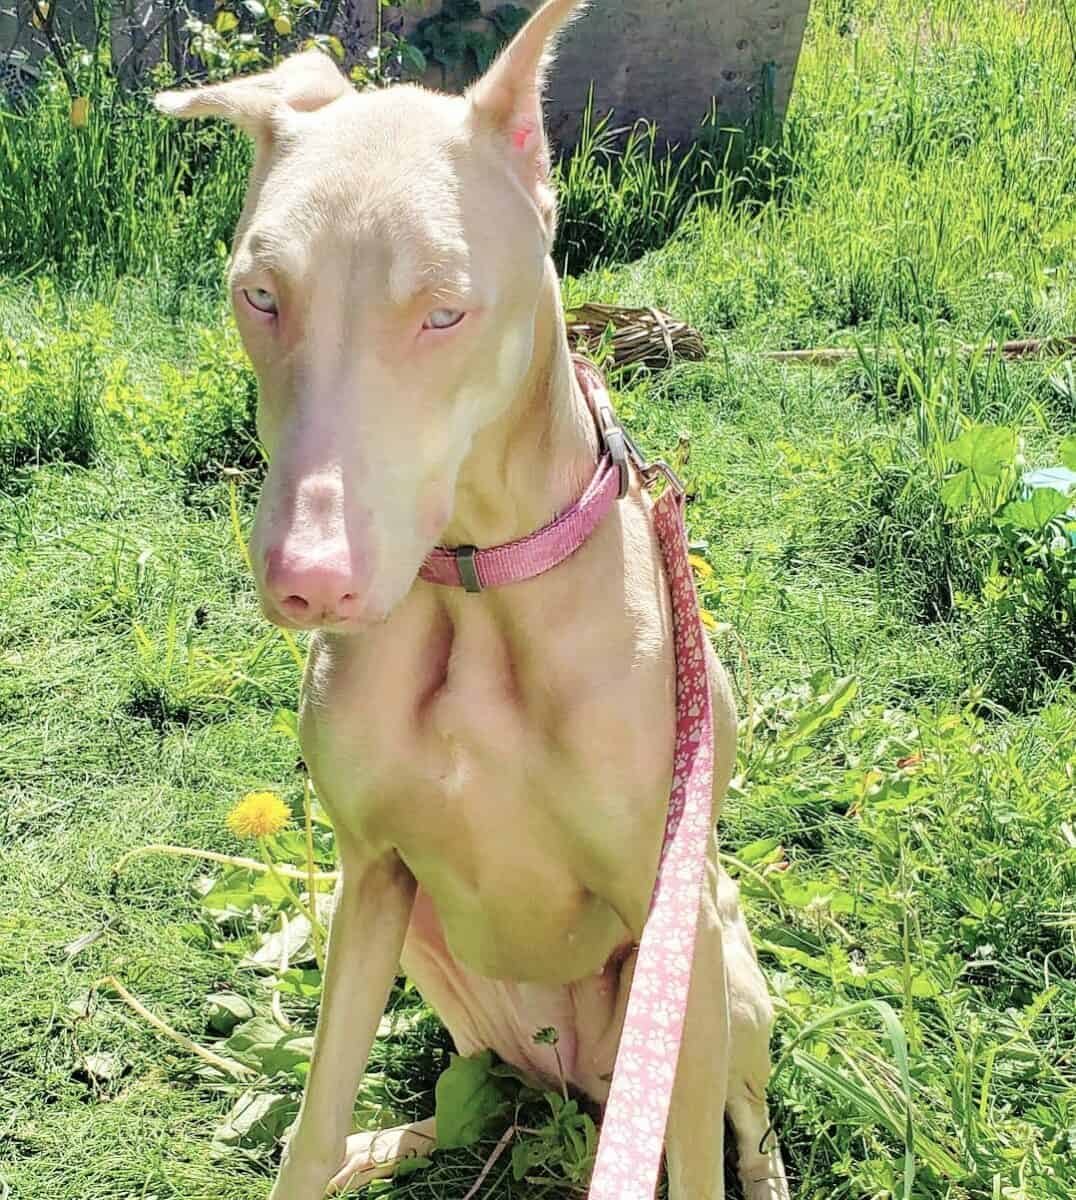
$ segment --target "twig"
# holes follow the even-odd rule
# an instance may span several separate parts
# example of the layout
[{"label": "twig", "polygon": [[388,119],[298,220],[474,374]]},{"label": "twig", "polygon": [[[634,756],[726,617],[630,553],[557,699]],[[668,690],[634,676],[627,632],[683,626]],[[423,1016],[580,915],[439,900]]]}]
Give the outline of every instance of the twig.
[{"label": "twig", "polygon": [[32,0],[33,13],[55,59],[72,100],[78,96],[77,84],[71,71],[62,46],[55,34],[53,24],[57,5],[53,3],[42,8],[40,0]]},{"label": "twig", "polygon": [[517,1131],[517,1127],[514,1123],[503,1133],[496,1146],[487,1160],[474,1184],[467,1193],[463,1200],[474,1200],[487,1177],[507,1148]]},{"label": "twig", "polygon": [[212,851],[162,844],[151,844],[130,851],[113,865],[113,874],[119,876],[134,859],[152,854],[199,859],[225,865],[239,867],[260,873],[268,873],[272,870],[285,878],[303,881],[312,879],[316,882],[336,882],[339,878],[339,872],[316,872],[312,877],[309,872],[287,865],[276,865],[271,869],[265,862],[241,856],[227,855]]},{"label": "twig", "polygon": [[820,366],[835,366],[842,362],[858,357],[858,351],[850,348],[813,348],[809,349],[774,351],[766,352],[761,356],[769,361]]},{"label": "twig", "polygon": [[[1060,352],[1076,348],[1076,334],[1052,337],[1012,340],[999,343],[995,342],[977,346],[969,343],[959,343],[956,348],[959,353],[967,355],[979,353],[987,355],[999,354],[1003,357],[1011,359],[1026,357],[1041,353]],[[769,361],[828,367],[859,357],[860,352],[857,348],[837,347],[820,347],[816,348],[765,352],[762,357]],[[887,349],[885,353],[895,353],[894,349]]]},{"label": "twig", "polygon": [[148,1009],[114,976],[106,976],[94,983],[89,991],[91,995],[102,989],[111,989],[134,1011],[160,1033],[216,1069],[236,1080],[242,1080],[255,1076],[254,1071],[240,1063],[223,1058],[180,1033]]}]

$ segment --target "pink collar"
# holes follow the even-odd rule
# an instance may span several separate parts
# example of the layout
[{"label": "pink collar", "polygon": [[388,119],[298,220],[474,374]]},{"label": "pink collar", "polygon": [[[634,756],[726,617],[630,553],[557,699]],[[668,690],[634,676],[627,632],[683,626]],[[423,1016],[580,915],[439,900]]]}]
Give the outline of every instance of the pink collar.
[{"label": "pink collar", "polygon": [[576,552],[592,534],[616,502],[627,494],[630,483],[629,458],[641,471],[643,464],[638,451],[618,422],[600,371],[587,361],[573,355],[576,377],[594,414],[604,448],[593,478],[581,497],[544,527],[522,538],[493,547],[479,548],[472,546],[436,547],[426,559],[418,575],[427,582],[464,588],[473,593],[534,578],[555,567]]}]

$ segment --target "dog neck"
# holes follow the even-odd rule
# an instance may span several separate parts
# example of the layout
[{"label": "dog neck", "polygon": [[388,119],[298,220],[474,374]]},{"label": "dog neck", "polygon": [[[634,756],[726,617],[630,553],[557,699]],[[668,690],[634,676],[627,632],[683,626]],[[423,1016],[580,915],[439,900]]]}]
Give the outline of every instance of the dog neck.
[{"label": "dog neck", "polygon": [[599,448],[594,417],[576,382],[568,344],[557,276],[552,261],[548,259],[535,321],[534,348],[530,364],[505,412],[477,434],[458,477],[453,515],[441,539],[447,545],[471,544],[481,547],[501,544],[532,533],[577,499],[593,475]]}]

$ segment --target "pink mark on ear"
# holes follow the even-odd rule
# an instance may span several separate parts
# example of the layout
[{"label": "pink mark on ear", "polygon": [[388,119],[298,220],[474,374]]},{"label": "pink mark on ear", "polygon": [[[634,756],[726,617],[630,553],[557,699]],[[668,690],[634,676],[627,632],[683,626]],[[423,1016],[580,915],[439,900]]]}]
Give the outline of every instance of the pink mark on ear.
[{"label": "pink mark on ear", "polygon": [[518,150],[524,150],[537,131],[537,126],[535,122],[531,121],[525,121],[515,128],[512,134],[512,142],[514,147]]}]

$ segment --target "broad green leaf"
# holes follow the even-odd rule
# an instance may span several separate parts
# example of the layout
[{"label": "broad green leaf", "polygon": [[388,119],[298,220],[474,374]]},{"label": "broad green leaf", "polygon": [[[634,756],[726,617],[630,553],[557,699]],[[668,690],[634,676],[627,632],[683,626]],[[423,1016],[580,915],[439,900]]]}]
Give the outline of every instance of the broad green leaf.
[{"label": "broad green leaf", "polygon": [[526,22],[530,15],[528,10],[518,5],[510,3],[504,3],[490,11],[487,15],[501,36],[506,40],[514,36]]},{"label": "broad green leaf", "polygon": [[281,974],[276,985],[276,989],[283,993],[297,996],[303,999],[315,1000],[320,996],[322,988],[322,973],[315,968],[307,969],[291,968]]},{"label": "broad green leaf", "polygon": [[1070,470],[1076,471],[1076,434],[1070,434],[1063,439],[1060,448],[1060,454],[1063,465]]},{"label": "broad green leaf", "polygon": [[764,861],[776,850],[781,846],[780,838],[766,838],[749,843],[738,850],[735,855],[741,862],[751,865]]},{"label": "broad green leaf", "polygon": [[254,1008],[245,998],[235,992],[218,992],[207,997],[207,1024],[210,1029],[222,1035],[229,1035],[237,1025],[254,1017]]},{"label": "broad green leaf", "polygon": [[503,1116],[508,1106],[505,1096],[490,1072],[493,1065],[493,1054],[488,1051],[467,1059],[452,1055],[449,1068],[438,1078],[435,1091],[437,1136],[438,1149],[450,1149],[466,1147],[479,1141],[491,1124]]},{"label": "broad green leaf", "polygon": [[298,744],[299,738],[298,714],[294,709],[280,708],[273,713],[272,731],[289,737]]},{"label": "broad green leaf", "polygon": [[[305,830],[291,829],[275,835],[270,839],[273,861],[277,863],[289,863],[305,870],[307,862]],[[319,871],[334,865],[334,852],[326,846],[324,836],[317,831],[314,838],[314,859]],[[298,890],[306,891],[303,881],[292,881]]]},{"label": "broad green leaf", "polygon": [[807,739],[824,726],[838,719],[858,692],[858,681],[849,675],[833,681],[828,690],[811,700],[798,715],[794,726],[781,735],[779,742],[783,748],[788,748]]},{"label": "broad green leaf", "polygon": [[997,478],[1006,466],[1012,466],[1016,449],[1016,431],[1008,426],[983,425],[973,425],[945,448],[949,457],[981,478]]},{"label": "broad green leaf", "polygon": [[214,1132],[213,1143],[218,1150],[242,1148],[246,1149],[271,1148],[284,1133],[297,1115],[299,1103],[299,1096],[249,1090],[242,1094],[225,1119]]},{"label": "broad green leaf", "polygon": [[240,867],[226,869],[216,881],[212,882],[201,898],[202,905],[206,912],[217,921],[245,915],[257,904],[274,908],[287,900],[287,892],[277,879],[266,873],[256,873]]},{"label": "broad green leaf", "polygon": [[222,10],[217,15],[215,22],[215,27],[217,32],[222,34],[230,32],[234,30],[238,27],[239,23],[238,19],[234,13],[226,10]]},{"label": "broad green leaf", "polygon": [[802,968],[827,978],[835,976],[847,982],[848,974],[847,963],[827,959],[824,945],[817,939],[803,931],[791,929],[785,926],[773,926],[761,929],[754,939],[760,950],[771,954],[783,963]]},{"label": "broad green leaf", "polygon": [[269,1076],[281,1073],[297,1073],[295,1068],[309,1063],[313,1047],[313,1038],[300,1032],[282,1030],[270,1016],[258,1015],[238,1026],[222,1045],[231,1056]]},{"label": "broad green leaf", "polygon": [[473,52],[479,72],[484,73],[492,63],[497,54],[498,44],[487,34],[472,30],[465,30],[463,34],[465,45]]},{"label": "broad green leaf", "polygon": [[[884,990],[899,994],[904,991],[905,983],[903,971],[895,966],[869,973],[866,978],[870,981],[884,985]],[[926,973],[920,971],[911,975],[907,982],[911,995],[920,998],[932,998],[937,996],[942,988]]]},{"label": "broad green leaf", "polygon": [[420,49],[409,41],[405,41],[400,44],[400,54],[403,65],[414,75],[422,75],[427,69],[427,58]]},{"label": "broad green leaf", "polygon": [[800,909],[817,906],[832,912],[846,914],[853,912],[856,907],[855,897],[837,884],[817,879],[801,881],[789,874],[776,874],[773,879],[775,888],[789,907]]},{"label": "broad green leaf", "polygon": [[513,1179],[517,1182],[521,1182],[543,1156],[543,1147],[535,1145],[533,1141],[529,1139],[525,1141],[518,1141],[513,1147],[511,1157]]},{"label": "broad green leaf", "polygon": [[1005,506],[1000,515],[1000,521],[1019,529],[1037,532],[1041,530],[1053,519],[1067,512],[1074,502],[1063,494],[1049,487],[1041,487],[1033,490],[1028,499],[1012,502]]},{"label": "broad green leaf", "polygon": [[940,489],[940,497],[945,507],[955,512],[968,504],[974,494],[972,473],[966,469],[962,469],[944,481]]}]

